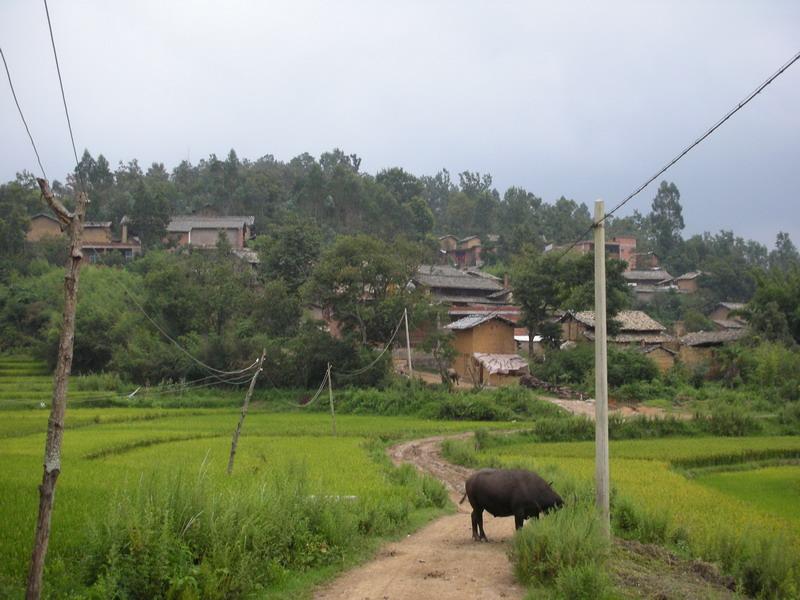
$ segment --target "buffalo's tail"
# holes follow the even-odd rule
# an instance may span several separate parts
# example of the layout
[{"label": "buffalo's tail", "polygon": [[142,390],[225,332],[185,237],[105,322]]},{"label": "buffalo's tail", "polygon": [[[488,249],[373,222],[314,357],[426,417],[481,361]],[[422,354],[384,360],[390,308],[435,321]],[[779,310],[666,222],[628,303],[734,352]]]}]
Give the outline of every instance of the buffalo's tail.
[{"label": "buffalo's tail", "polygon": [[464,501],[467,497],[467,493],[465,492],[463,496],[459,502],[459,504],[463,504]]}]

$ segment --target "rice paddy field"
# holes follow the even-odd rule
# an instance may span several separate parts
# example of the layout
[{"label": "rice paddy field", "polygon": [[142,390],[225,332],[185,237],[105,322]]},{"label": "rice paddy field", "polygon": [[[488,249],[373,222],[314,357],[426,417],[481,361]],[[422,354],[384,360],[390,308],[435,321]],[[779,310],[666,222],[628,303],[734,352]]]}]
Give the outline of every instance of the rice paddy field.
[{"label": "rice paddy field", "polygon": [[[126,584],[112,578],[120,559],[115,527],[128,530],[127,545],[151,532],[153,547],[169,546],[159,537],[164,533],[147,521],[157,499],[171,507],[192,506],[182,528],[213,514],[216,521],[204,525],[203,535],[220,537],[212,548],[220,565],[239,564],[246,573],[266,570],[269,575],[240,590],[233,585],[234,575],[215,570],[211,576],[188,560],[178,576],[150,596],[187,597],[271,596],[273,582],[286,598],[305,594],[320,578],[352,565],[354,548],[337,536],[358,534],[375,543],[384,536],[401,534],[446,510],[445,504],[427,501],[436,494],[410,469],[402,474],[388,466],[382,450],[388,441],[487,428],[516,429],[520,424],[499,422],[437,421],[403,417],[336,415],[337,435],[332,435],[330,414],[318,412],[275,412],[267,406],[255,406],[246,419],[232,477],[225,474],[232,432],[240,415],[236,408],[98,408],[85,401],[105,392],[101,389],[82,390],[79,379],[70,397],[63,451],[63,469],[58,482],[46,581],[57,582],[46,590],[49,597],[102,597]],[[659,515],[668,523],[669,539],[693,555],[724,561],[725,548],[735,547],[741,540],[758,537],[775,540],[782,556],[800,557],[800,437],[763,437],[741,438],[700,437],[611,441],[611,479],[616,498],[625,498],[649,516]],[[22,597],[37,505],[51,381],[43,366],[32,359],[0,357],[0,534],[0,597]],[[516,435],[478,452],[483,461],[561,473],[578,480],[590,481],[594,471],[594,445],[590,442],[537,443]],[[334,499],[323,511],[332,524],[316,524],[313,540],[306,531],[287,535],[281,514],[308,521],[317,509],[279,508],[270,526],[271,505],[266,490],[288,485],[268,481],[273,474],[300,474],[304,499]],[[297,565],[295,556],[272,557],[270,548],[255,549],[219,532],[222,499],[241,498],[247,501],[229,510],[225,527],[234,529],[265,505],[262,520],[250,525],[255,537],[272,526],[269,543],[286,548],[304,540],[295,554],[314,558]],[[105,570],[88,595],[85,581],[74,574],[74,564],[100,547],[99,538],[111,549]],[[216,500],[193,501],[191,496],[213,489]],[[354,497],[357,509],[334,504]],[[339,519],[350,523],[338,534]]]},{"label": "rice paddy field", "polygon": [[[782,437],[721,438],[713,437],[612,441],[610,445],[610,474],[614,496],[628,500],[651,516],[659,516],[667,521],[671,537],[687,545],[695,555],[718,559],[721,546],[756,537],[774,540],[783,550],[800,558],[800,468],[796,465],[800,452],[800,436]],[[479,457],[484,461],[548,471],[556,470],[589,482],[594,476],[594,443],[588,442],[538,443],[521,441],[489,448],[480,452]]]},{"label": "rice paddy field", "polygon": [[[191,478],[202,472],[210,484],[230,495],[260,484],[273,473],[302,472],[308,497],[356,498],[367,506],[410,497],[409,486],[374,455],[385,441],[475,429],[479,423],[432,421],[410,418],[336,415],[337,436],[332,435],[329,413],[280,413],[252,410],[246,419],[231,478],[225,474],[233,431],[240,415],[237,409],[184,409],[68,408],[63,448],[62,472],[58,480],[48,567],[51,577],[66,577],[56,572],[64,569],[93,527],[108,520],[110,514],[118,510],[120,499],[133,496],[144,477],[167,477],[181,471]],[[10,409],[9,404],[20,399],[24,404],[49,395],[42,366],[30,360],[0,359],[0,385],[6,404],[0,412],[0,540],[0,597],[21,597],[32,541],[49,408]],[[407,526],[433,516],[435,509],[409,517]],[[398,512],[417,509],[411,498],[406,504],[395,508]],[[496,423],[496,427],[510,427],[507,423]],[[61,596],[52,589],[50,595]]]}]

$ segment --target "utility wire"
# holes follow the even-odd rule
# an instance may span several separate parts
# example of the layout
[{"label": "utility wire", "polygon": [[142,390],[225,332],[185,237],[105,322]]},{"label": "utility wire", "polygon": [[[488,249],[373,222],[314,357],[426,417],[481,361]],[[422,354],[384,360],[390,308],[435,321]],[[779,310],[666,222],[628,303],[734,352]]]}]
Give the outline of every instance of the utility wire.
[{"label": "utility wire", "polygon": [[[235,386],[241,385],[249,381],[253,377],[249,374],[243,377],[235,377],[228,379],[220,379],[217,381],[212,381],[197,385],[188,385],[192,382],[188,382],[184,387],[175,389],[164,389],[165,386],[160,386],[150,389],[146,393],[146,397],[163,396],[187,392],[209,387],[220,383]],[[121,393],[117,394],[113,393],[79,398],[75,400],[81,403],[104,400],[132,399],[132,394]]]},{"label": "utility wire", "polygon": [[641,192],[654,181],[674,165],[693,149],[706,139],[741,109],[745,106],[796,62],[800,59],[800,52],[797,52],[794,56],[771,75],[744,99],[729,111],[692,143],[684,149],[656,173],[604,215],[597,224],[593,224],[558,257],[557,261],[561,259],[579,243],[598,225],[604,221]]},{"label": "utility wire", "polygon": [[79,167],[79,162],[71,122],[64,90],[63,82],[58,57],[49,11],[47,0],[44,0],[44,5],[46,12],[48,27],[55,60],[62,99],[69,131],[70,138],[76,165],[76,175],[80,184],[83,188],[83,183]]},{"label": "utility wire", "polygon": [[[137,308],[144,316],[158,331],[178,348],[183,353],[194,362],[211,373],[226,376],[242,374],[251,370],[259,363],[258,359],[248,367],[238,370],[226,371],[217,369],[205,363],[193,355],[171,336],[151,317],[129,289],[120,281],[116,277],[112,277],[111,280],[113,284],[118,286],[130,299]],[[97,258],[101,255],[93,248],[91,248]]]},{"label": "utility wire", "polygon": [[0,57],[2,57],[3,62],[12,94],[15,103],[24,126],[27,133],[35,154],[44,179],[47,179],[46,173],[41,161],[39,153],[25,118],[16,94],[6,59],[0,46]]},{"label": "utility wire", "polygon": [[370,364],[351,372],[336,373],[339,377],[354,377],[367,371],[377,364],[377,363],[390,347],[394,340],[402,324],[405,317],[403,316],[399,321],[390,339],[384,348],[374,360]]}]

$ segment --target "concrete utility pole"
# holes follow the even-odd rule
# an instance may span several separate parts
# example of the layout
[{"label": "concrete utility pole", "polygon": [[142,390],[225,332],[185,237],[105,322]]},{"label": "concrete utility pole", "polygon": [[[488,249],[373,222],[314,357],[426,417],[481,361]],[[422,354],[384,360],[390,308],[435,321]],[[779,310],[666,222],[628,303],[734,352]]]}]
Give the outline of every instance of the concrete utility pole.
[{"label": "concrete utility pole", "polygon": [[412,382],[413,380],[413,370],[411,354],[410,341],[409,329],[408,314],[407,307],[404,311],[405,327],[406,333],[407,359],[409,371],[409,377]]},{"label": "concrete utility pole", "polygon": [[601,525],[606,536],[610,536],[609,479],[608,420],[607,363],[606,285],[606,268],[604,220],[604,201],[598,199],[595,203],[594,226],[594,249],[595,271],[594,289],[595,297],[594,317],[595,323],[595,400],[596,422],[596,504],[601,517]]},{"label": "concrete utility pole", "polygon": [[248,410],[249,404],[257,378],[263,369],[263,363],[265,359],[265,349],[262,349],[262,354],[257,364],[257,368],[252,378],[247,392],[244,401],[239,421],[233,435],[231,448],[227,470],[228,475],[232,475],[235,455],[237,449],[239,436]]},{"label": "concrete utility pole", "polygon": [[332,364],[328,363],[327,370],[327,375],[329,395],[329,400],[332,422],[332,432],[334,436],[337,436],[335,415],[333,399],[332,391],[331,370],[331,365]]},{"label": "concrete utility pole", "polygon": [[61,469],[61,453],[69,378],[73,357],[76,307],[80,269],[83,257],[82,248],[83,224],[89,199],[84,192],[78,192],[75,212],[71,212],[55,197],[45,179],[37,179],[41,193],[69,238],[68,260],[65,269],[63,322],[60,335],[52,401],[45,446],[42,483],[39,487],[39,510],[36,524],[35,537],[27,583],[26,600],[38,600],[41,596],[44,564],[48,548],[56,483]]}]

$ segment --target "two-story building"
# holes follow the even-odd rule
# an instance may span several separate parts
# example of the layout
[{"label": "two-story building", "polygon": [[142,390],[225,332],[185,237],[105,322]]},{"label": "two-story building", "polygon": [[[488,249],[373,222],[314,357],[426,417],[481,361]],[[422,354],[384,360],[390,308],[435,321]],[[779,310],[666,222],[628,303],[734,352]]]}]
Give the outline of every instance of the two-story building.
[{"label": "two-story building", "polygon": [[234,251],[244,248],[247,240],[251,239],[253,225],[255,220],[255,216],[223,216],[185,215],[172,217],[167,227],[167,237],[178,246],[187,247],[211,248],[216,246],[220,234],[225,235]]}]

